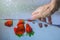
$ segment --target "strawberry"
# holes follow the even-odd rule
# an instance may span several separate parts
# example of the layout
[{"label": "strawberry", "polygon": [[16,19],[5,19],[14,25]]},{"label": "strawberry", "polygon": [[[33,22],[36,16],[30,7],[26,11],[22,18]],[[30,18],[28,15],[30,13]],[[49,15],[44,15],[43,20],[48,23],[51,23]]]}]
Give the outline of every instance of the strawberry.
[{"label": "strawberry", "polygon": [[24,20],[22,19],[20,19],[18,23],[19,24],[24,24]]},{"label": "strawberry", "polygon": [[20,37],[24,34],[25,30],[26,29],[21,29],[23,30],[16,28],[14,28],[14,31],[17,36]]},{"label": "strawberry", "polygon": [[24,24],[17,24],[17,27],[20,28],[24,28]]},{"label": "strawberry", "polygon": [[25,26],[24,28],[17,28],[17,32],[21,34],[24,34],[25,30]]},{"label": "strawberry", "polygon": [[28,33],[32,32],[32,29],[29,24],[26,24],[26,32]]},{"label": "strawberry", "polygon": [[13,25],[13,21],[12,20],[8,20],[5,22],[5,26],[11,27]]},{"label": "strawberry", "polygon": [[31,35],[35,34],[34,33],[30,25],[28,24],[26,24],[26,30],[27,34],[31,37]]},{"label": "strawberry", "polygon": [[22,34],[26,31],[25,30],[19,29],[18,28],[14,28],[15,35],[16,34]]},{"label": "strawberry", "polygon": [[16,34],[17,29],[15,26],[14,31]]},{"label": "strawberry", "polygon": [[24,24],[17,24],[17,28],[14,28],[15,34],[20,37],[24,34],[25,30]]}]

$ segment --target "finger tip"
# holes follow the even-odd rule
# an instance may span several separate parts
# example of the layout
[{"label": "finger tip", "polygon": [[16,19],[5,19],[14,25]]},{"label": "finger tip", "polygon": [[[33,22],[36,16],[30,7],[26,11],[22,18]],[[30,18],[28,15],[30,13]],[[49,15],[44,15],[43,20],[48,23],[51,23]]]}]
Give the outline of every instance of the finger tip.
[{"label": "finger tip", "polygon": [[31,20],[35,20],[35,17],[33,16],[32,15]]}]

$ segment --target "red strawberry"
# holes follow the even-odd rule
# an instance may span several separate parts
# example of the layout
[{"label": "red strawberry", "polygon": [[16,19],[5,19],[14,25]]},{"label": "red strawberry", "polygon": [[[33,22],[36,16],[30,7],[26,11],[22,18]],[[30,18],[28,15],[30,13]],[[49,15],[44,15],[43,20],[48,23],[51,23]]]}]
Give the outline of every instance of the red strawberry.
[{"label": "red strawberry", "polygon": [[25,30],[24,24],[17,24],[17,28],[14,28],[15,34],[20,37],[24,34]]},{"label": "red strawberry", "polygon": [[32,32],[32,29],[29,24],[26,24],[26,32],[28,33]]},{"label": "red strawberry", "polygon": [[18,23],[19,24],[24,24],[24,20],[22,19],[20,19]]},{"label": "red strawberry", "polygon": [[32,29],[29,24],[26,24],[26,30],[27,34],[31,37],[33,34],[34,36],[34,33]]},{"label": "red strawberry", "polygon": [[15,34],[19,35],[17,34],[24,34],[24,32],[22,31],[19,31]]},{"label": "red strawberry", "polygon": [[16,35],[20,37],[24,34],[25,30],[25,29],[14,28],[14,31]]},{"label": "red strawberry", "polygon": [[17,30],[18,33],[23,34],[24,34],[25,30],[25,27],[18,27]]},{"label": "red strawberry", "polygon": [[13,25],[13,21],[12,20],[8,20],[5,22],[5,26],[11,27]]},{"label": "red strawberry", "polygon": [[15,26],[14,31],[16,34],[17,29]]},{"label": "red strawberry", "polygon": [[21,27],[14,28],[14,32],[15,30],[16,34],[20,34],[18,33],[23,34],[24,34],[25,30],[25,27],[23,26],[19,26]]},{"label": "red strawberry", "polygon": [[15,34],[24,34],[25,30],[22,30],[17,28],[15,32]]},{"label": "red strawberry", "polygon": [[17,24],[17,27],[20,28],[24,28],[24,24]]}]

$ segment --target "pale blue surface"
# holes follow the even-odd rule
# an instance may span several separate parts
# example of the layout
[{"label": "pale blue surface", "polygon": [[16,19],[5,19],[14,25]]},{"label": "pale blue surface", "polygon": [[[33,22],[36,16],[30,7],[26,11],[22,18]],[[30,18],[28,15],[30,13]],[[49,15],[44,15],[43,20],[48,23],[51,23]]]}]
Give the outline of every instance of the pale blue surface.
[{"label": "pale blue surface", "polygon": [[[46,28],[44,26],[43,28],[39,28],[38,24],[36,23],[36,24],[29,23],[31,25],[35,33],[34,36],[30,37],[29,36],[26,36],[26,34],[20,38],[15,35],[13,29],[16,26],[18,20],[14,20],[14,23],[13,23],[14,24],[13,27],[10,28],[9,27],[4,26],[4,22],[5,22],[5,20],[0,20],[0,40],[60,40],[60,28],[58,28],[53,26],[49,26]],[[5,4],[10,2],[7,2],[5,3],[5,1],[3,0],[0,1],[1,4],[0,4],[0,19],[4,19],[4,18],[14,18],[15,19],[15,18],[18,19],[18,18],[23,18],[26,19],[26,18],[30,18],[31,14],[39,6],[43,4],[50,2],[48,0],[38,0],[36,1],[36,0],[34,0],[34,3],[32,2],[32,0],[25,0],[25,1],[24,0],[21,0],[19,1],[19,0],[16,1],[16,0],[15,1],[13,0],[13,2],[12,3],[15,2],[17,7],[15,8],[15,4],[12,4],[9,7],[8,4],[7,4],[7,6]],[[60,24],[60,13],[59,13],[60,11],[59,12],[56,12],[56,14],[53,15],[52,17],[52,20],[54,24]],[[21,7],[21,6],[19,6],[19,5],[23,5],[24,8]],[[18,3],[16,3],[17,1]],[[40,3],[38,4],[38,3]],[[18,6],[17,5],[18,4]],[[13,7],[11,8],[11,7]],[[3,10],[3,9],[5,9]],[[34,9],[32,10],[32,9]],[[20,1],[21,1],[21,2]],[[24,2],[23,1],[24,1]],[[22,2],[23,2],[23,3]],[[20,4],[21,3],[21,4]],[[25,6],[24,6],[25,5]]]}]

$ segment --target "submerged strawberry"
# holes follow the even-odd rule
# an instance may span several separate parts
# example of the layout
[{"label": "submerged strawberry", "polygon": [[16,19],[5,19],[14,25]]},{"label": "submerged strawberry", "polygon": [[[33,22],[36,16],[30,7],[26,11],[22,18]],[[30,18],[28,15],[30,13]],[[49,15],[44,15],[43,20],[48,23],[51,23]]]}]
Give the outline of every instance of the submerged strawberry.
[{"label": "submerged strawberry", "polygon": [[18,21],[17,28],[21,30],[25,29],[24,24],[25,23],[19,23]]},{"label": "submerged strawberry", "polygon": [[26,31],[29,36],[32,36],[34,33],[30,25],[28,24],[26,24]]},{"label": "submerged strawberry", "polygon": [[24,34],[25,30],[26,29],[18,29],[18,27],[16,31],[17,33],[15,34]]},{"label": "submerged strawberry", "polygon": [[14,28],[14,31],[16,35],[20,37],[24,34],[25,30],[24,28],[22,29],[18,28]]},{"label": "submerged strawberry", "polygon": [[26,32],[28,33],[32,32],[32,29],[29,24],[26,24]]},{"label": "submerged strawberry", "polygon": [[8,20],[5,22],[5,26],[11,27],[13,25],[13,21],[12,20]]},{"label": "submerged strawberry", "polygon": [[17,28],[14,28],[14,31],[17,36],[21,37],[24,33],[25,32],[24,21],[20,20],[19,21],[17,25]]},{"label": "submerged strawberry", "polygon": [[14,31],[16,35],[17,28],[15,26]]}]

